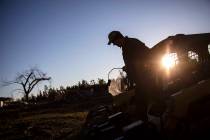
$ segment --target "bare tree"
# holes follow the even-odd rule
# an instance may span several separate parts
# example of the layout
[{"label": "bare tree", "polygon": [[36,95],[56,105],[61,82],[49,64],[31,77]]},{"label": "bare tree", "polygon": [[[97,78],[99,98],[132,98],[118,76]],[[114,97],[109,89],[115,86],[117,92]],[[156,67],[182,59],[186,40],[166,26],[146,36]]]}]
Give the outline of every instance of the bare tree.
[{"label": "bare tree", "polygon": [[29,95],[36,85],[42,81],[49,80],[52,78],[47,76],[47,75],[37,68],[30,68],[32,69],[27,70],[24,72],[17,74],[17,77],[12,81],[8,81],[4,82],[4,85],[7,86],[7,85],[16,84],[20,85],[21,88],[20,89],[16,89],[23,92],[26,98],[27,103],[28,101],[28,99]]}]

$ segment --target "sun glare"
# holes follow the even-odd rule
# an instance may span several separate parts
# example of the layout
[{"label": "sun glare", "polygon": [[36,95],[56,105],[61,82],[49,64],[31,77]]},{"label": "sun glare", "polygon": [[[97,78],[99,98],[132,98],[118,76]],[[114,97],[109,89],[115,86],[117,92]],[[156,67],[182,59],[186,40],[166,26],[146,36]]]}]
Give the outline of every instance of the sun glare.
[{"label": "sun glare", "polygon": [[172,68],[175,64],[175,60],[168,54],[167,54],[163,56],[162,59],[162,66],[167,69],[168,69]]}]

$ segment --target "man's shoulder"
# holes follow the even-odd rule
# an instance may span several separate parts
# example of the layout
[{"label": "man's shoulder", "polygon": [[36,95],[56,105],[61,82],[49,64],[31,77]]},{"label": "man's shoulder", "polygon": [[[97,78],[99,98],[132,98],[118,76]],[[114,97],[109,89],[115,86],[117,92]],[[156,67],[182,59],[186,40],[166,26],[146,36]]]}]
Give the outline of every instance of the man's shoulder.
[{"label": "man's shoulder", "polygon": [[141,42],[139,39],[135,38],[133,38],[126,36],[125,38],[130,41],[140,41]]},{"label": "man's shoulder", "polygon": [[127,46],[131,46],[138,47],[136,46],[141,47],[149,48],[144,44],[146,43],[144,43],[138,39],[134,38],[126,37],[126,44]]}]

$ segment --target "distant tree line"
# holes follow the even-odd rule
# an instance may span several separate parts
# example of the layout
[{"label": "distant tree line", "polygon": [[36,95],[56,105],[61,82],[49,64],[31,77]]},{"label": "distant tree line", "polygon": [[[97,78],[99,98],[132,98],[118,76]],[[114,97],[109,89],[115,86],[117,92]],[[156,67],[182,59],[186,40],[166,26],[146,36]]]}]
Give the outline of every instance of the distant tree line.
[{"label": "distant tree line", "polygon": [[[75,102],[86,100],[93,97],[105,96],[108,95],[107,86],[107,84],[104,79],[98,78],[97,83],[95,80],[91,80],[90,82],[85,81],[87,80],[82,80],[78,82],[79,83],[72,86],[67,86],[66,88],[62,86],[61,85],[59,89],[51,88],[45,85],[44,90],[45,91],[41,91],[35,96],[36,95],[31,95],[28,99],[29,103],[35,103],[54,102],[58,102],[63,101],[61,102],[66,102],[77,103]],[[25,101],[26,101],[26,97],[24,97],[20,100]]]}]

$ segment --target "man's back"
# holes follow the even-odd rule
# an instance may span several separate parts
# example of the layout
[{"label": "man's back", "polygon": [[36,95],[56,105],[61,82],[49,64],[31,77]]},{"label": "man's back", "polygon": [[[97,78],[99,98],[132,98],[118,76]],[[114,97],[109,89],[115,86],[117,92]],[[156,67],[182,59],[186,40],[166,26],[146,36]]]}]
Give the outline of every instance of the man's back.
[{"label": "man's back", "polygon": [[133,64],[137,62],[146,60],[150,50],[149,49],[149,48],[145,46],[145,44],[137,39],[133,38],[130,38],[126,37],[125,40],[124,46],[122,48],[123,59],[124,59],[126,65],[128,65]]}]

